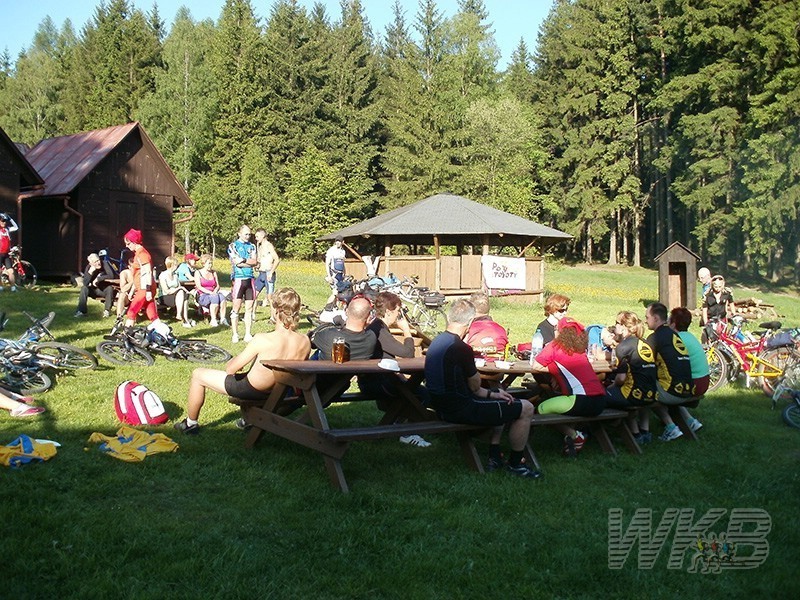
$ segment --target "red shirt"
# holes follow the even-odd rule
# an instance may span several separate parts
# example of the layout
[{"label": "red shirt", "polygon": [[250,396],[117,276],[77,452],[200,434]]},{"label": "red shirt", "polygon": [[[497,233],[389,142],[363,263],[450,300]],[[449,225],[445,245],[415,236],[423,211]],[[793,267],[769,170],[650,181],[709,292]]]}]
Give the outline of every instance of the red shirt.
[{"label": "red shirt", "polygon": [[0,231],[0,254],[8,254],[10,247],[10,233],[7,228],[2,228]]},{"label": "red shirt", "polygon": [[554,341],[547,344],[536,358],[536,362],[547,368],[557,383],[560,393],[566,395],[574,395],[579,394],[588,396],[605,395],[605,390],[587,357],[586,353],[580,352],[569,355],[559,346]]},{"label": "red shirt", "polygon": [[141,282],[141,267],[146,264],[150,264],[151,280],[150,290],[155,293],[156,289],[156,282],[153,276],[152,258],[149,252],[144,247],[140,246],[135,250],[132,268],[132,275],[135,288],[137,291],[142,289]]},{"label": "red shirt", "polygon": [[472,347],[474,352],[482,354],[503,354],[508,343],[508,337],[505,329],[486,315],[474,319],[467,334],[464,339],[465,343]]}]

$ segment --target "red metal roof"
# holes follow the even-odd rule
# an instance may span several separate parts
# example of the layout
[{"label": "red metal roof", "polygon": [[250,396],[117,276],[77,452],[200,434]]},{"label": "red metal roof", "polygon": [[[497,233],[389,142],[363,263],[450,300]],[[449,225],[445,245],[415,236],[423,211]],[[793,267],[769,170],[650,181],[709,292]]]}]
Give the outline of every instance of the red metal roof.
[{"label": "red metal roof", "polygon": [[28,193],[23,193],[20,197],[69,195],[83,180],[130,132],[137,128],[138,123],[133,123],[104,129],[46,139],[39,142],[24,156],[46,182],[44,188]]}]

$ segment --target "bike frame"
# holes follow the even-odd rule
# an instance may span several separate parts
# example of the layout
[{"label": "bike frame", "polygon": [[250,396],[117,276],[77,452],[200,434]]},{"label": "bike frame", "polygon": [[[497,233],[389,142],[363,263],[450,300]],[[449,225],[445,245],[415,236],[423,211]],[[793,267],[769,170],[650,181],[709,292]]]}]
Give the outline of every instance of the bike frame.
[{"label": "bike frame", "polygon": [[757,340],[744,342],[737,338],[738,328],[735,330],[729,327],[728,324],[720,321],[714,326],[710,325],[717,339],[710,343],[708,353],[709,358],[713,357],[715,351],[719,350],[723,356],[736,360],[741,371],[749,377],[779,378],[783,373],[782,369],[759,356],[766,348],[767,341],[771,335],[771,330],[765,331]]}]

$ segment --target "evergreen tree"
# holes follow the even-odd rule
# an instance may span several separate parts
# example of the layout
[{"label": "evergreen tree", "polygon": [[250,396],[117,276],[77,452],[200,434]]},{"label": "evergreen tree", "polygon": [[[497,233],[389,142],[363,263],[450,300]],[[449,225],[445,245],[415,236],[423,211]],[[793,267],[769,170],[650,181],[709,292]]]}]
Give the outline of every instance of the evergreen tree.
[{"label": "evergreen tree", "polygon": [[636,130],[633,107],[638,85],[633,68],[635,53],[631,40],[631,22],[626,0],[607,2],[599,0],[584,0],[574,4],[560,2],[543,29],[537,61],[537,80],[539,109],[545,113],[554,168],[560,175],[552,199],[566,209],[566,230],[578,236],[582,244],[582,256],[588,263],[594,260],[594,243],[604,239],[609,241],[609,255],[613,261],[616,257],[616,231],[618,216],[621,211],[630,209],[639,194],[640,182],[635,168]]},{"label": "evergreen tree", "polygon": [[127,0],[111,0],[108,4],[100,4],[96,9],[93,21],[84,28],[82,42],[71,55],[69,64],[70,72],[64,102],[68,129],[75,130],[101,128],[133,121],[134,113],[142,97],[153,91],[155,74],[160,62],[161,47],[157,32],[142,11],[132,8]]},{"label": "evergreen tree", "polygon": [[190,192],[200,174],[208,170],[206,156],[212,144],[213,123],[216,112],[217,85],[208,65],[208,57],[215,28],[211,21],[195,23],[185,6],[178,11],[169,35],[165,41],[163,51],[163,66],[155,75],[155,90],[143,98],[136,115],[185,188]]},{"label": "evergreen tree", "polygon": [[214,140],[209,156],[209,167],[223,186],[222,192],[232,205],[240,202],[239,186],[244,156],[248,145],[262,137],[264,114],[263,48],[260,25],[249,0],[227,0],[220,17],[209,60],[212,76],[216,82],[218,91],[218,110],[214,126]]},{"label": "evergreen tree", "polygon": [[508,68],[504,74],[502,82],[504,90],[525,104],[532,104],[535,97],[535,80],[531,64],[533,57],[529,52],[527,46],[522,38],[512,54]]}]

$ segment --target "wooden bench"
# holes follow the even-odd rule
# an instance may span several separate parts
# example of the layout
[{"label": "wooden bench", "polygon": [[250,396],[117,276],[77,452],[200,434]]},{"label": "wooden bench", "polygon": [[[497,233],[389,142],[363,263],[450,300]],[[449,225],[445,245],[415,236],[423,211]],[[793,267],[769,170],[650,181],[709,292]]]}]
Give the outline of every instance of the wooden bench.
[{"label": "wooden bench", "polygon": [[[616,427],[626,446],[632,454],[641,455],[642,451],[627,424],[628,412],[623,410],[605,409],[601,414],[595,417],[586,417],[557,414],[535,414],[532,419],[532,427],[566,425],[574,426],[587,425],[592,438],[596,438],[604,453],[616,455],[617,452],[606,430],[606,425],[610,424]],[[534,463],[538,469],[540,464],[533,456]]]},{"label": "wooden bench", "polygon": [[479,473],[484,473],[483,462],[474,444],[474,437],[492,429],[485,426],[459,424],[436,420],[430,421],[410,422],[361,427],[360,428],[332,429],[320,432],[320,436],[342,445],[345,449],[349,442],[393,438],[411,435],[425,435],[447,433],[454,432],[461,449],[463,458],[470,469]]}]

